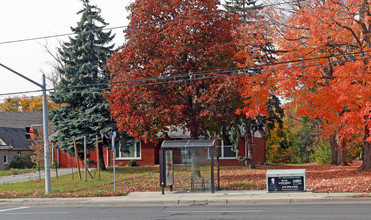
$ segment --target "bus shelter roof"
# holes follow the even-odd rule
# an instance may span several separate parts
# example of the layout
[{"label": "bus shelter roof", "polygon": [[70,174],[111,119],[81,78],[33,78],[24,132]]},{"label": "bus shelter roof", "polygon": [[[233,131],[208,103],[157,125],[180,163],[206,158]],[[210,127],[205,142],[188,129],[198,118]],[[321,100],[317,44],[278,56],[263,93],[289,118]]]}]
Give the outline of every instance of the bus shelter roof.
[{"label": "bus shelter roof", "polygon": [[220,140],[218,139],[215,139],[211,140],[166,140],[162,143],[161,148],[203,148],[208,147],[219,146],[220,144]]}]

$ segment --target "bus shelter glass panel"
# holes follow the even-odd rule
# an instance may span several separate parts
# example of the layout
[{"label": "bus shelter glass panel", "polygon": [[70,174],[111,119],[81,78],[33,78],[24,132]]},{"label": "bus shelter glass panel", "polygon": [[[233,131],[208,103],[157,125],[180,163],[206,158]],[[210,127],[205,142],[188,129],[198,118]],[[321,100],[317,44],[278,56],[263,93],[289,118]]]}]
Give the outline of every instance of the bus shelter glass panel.
[{"label": "bus shelter glass panel", "polygon": [[[214,157],[218,155],[218,148],[213,141],[206,142],[204,141],[187,141],[189,142],[181,141],[173,141],[171,142],[167,142],[161,146],[160,154],[164,158],[160,159],[160,177],[163,176],[160,181],[162,188],[169,186],[170,190],[194,192],[197,191],[209,191],[214,192],[215,188],[215,182],[214,177],[219,177],[219,175],[214,173],[215,171],[219,171],[219,169],[215,169],[217,166],[217,158]],[[168,179],[168,173],[172,179]],[[172,161],[168,159],[172,157]]]},{"label": "bus shelter glass panel", "polygon": [[178,165],[180,173],[182,170],[186,179],[186,190],[191,191],[196,191],[200,190],[203,191],[207,191],[211,190],[211,184],[212,180],[211,173],[212,169],[211,158],[208,156],[209,148],[183,148],[174,152],[178,153],[177,157],[180,159]]}]

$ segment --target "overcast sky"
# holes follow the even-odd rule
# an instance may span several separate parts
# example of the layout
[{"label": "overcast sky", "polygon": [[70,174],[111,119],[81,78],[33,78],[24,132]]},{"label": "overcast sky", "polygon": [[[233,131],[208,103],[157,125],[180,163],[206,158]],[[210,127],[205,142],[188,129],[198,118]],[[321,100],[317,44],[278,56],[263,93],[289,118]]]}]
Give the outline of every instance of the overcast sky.
[{"label": "overcast sky", "polygon": [[[60,41],[67,41],[69,37],[62,37],[5,44],[2,42],[60,34],[71,33],[70,26],[75,27],[80,18],[76,13],[82,8],[82,4],[80,0],[10,0],[6,1],[1,1],[0,14],[1,27],[0,42],[0,63],[7,66],[32,79],[42,84],[42,70],[46,72],[50,72],[51,68],[50,62],[54,60],[45,50],[44,45],[46,45],[54,52]],[[91,4],[96,5],[102,10],[101,14],[104,19],[109,23],[109,27],[123,26],[128,24],[126,6],[130,4],[134,0],[90,0]],[[10,96],[22,96],[20,95],[1,95],[7,93],[38,90],[40,88],[5,69],[0,66],[0,103],[6,98]],[[123,29],[116,29],[112,32],[117,34],[114,41],[117,46],[123,45],[124,40]],[[27,95],[41,95],[41,93],[32,93]]]},{"label": "overcast sky", "polygon": [[[49,74],[52,70],[53,57],[46,52],[45,47],[47,45],[51,52],[55,54],[60,42],[68,41],[68,36],[9,43],[6,42],[34,38],[71,33],[70,26],[75,27],[81,16],[76,14],[82,7],[82,2],[78,0],[2,0],[0,7],[0,22],[1,26],[0,43],[0,63],[41,84],[42,84],[42,72]],[[7,94],[12,93],[40,90],[39,87],[0,66],[0,103],[9,97],[22,96],[39,96],[42,92],[21,94]],[[108,28],[128,25],[127,17],[129,13],[125,8],[135,0],[90,0],[90,4],[98,6],[101,10],[101,14],[107,23],[109,23]],[[123,32],[124,28],[119,28],[112,31],[116,36],[113,42],[118,47],[124,43],[124,36]],[[47,82],[47,87],[52,89],[52,85]],[[224,0],[220,1],[224,4]]]}]

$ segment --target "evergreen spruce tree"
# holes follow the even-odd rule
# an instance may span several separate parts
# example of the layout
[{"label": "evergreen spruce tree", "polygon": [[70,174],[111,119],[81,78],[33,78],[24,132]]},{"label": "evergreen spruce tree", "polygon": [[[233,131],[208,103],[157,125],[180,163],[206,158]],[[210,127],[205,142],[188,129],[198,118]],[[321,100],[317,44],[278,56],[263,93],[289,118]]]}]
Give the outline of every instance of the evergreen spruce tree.
[{"label": "evergreen spruce tree", "polygon": [[[73,145],[73,136],[76,136],[78,155],[83,155],[83,137],[86,136],[87,140],[88,149],[94,150],[96,134],[101,138],[101,133],[106,135],[117,129],[114,120],[112,119],[108,110],[108,103],[103,97],[103,90],[108,87],[109,78],[109,74],[105,69],[106,62],[112,52],[114,45],[110,43],[114,37],[110,31],[106,32],[102,30],[108,25],[100,15],[100,9],[96,6],[91,5],[88,0],[82,0],[83,5],[83,9],[78,12],[82,16],[76,27],[71,29],[76,35],[69,38],[69,42],[64,42],[58,52],[61,58],[62,64],[57,70],[61,77],[61,80],[55,91],[51,95],[51,99],[62,107],[51,112],[50,117],[58,131],[57,136],[57,147],[66,152],[70,149],[70,155],[75,156]],[[99,145],[101,158],[100,161],[103,161],[102,151],[102,146]],[[104,164],[101,162],[101,168],[105,169]]]},{"label": "evergreen spruce tree", "polygon": [[226,0],[224,6],[226,10],[232,13],[241,15],[240,16],[240,20],[244,22],[247,22],[250,17],[256,13],[256,9],[258,9],[257,5],[256,7],[257,0]]}]

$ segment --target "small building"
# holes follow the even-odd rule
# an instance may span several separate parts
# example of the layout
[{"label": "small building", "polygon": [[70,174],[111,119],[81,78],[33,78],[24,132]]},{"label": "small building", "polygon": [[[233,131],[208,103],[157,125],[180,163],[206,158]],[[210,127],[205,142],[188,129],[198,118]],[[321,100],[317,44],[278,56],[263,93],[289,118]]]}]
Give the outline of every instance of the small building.
[{"label": "small building", "polygon": [[0,166],[0,170],[8,170],[11,162],[18,156],[20,156],[26,154],[31,154],[32,150],[29,148],[30,142],[26,139],[25,135],[26,131],[25,128],[18,128],[0,127],[0,159],[1,157]]},{"label": "small building", "polygon": [[32,143],[25,138],[26,131],[25,127],[37,124],[37,125],[42,124],[42,119],[43,119],[41,111],[32,111],[28,112],[0,112],[0,170],[5,170],[9,169],[10,163],[18,156],[31,153],[33,152],[29,147]]}]

